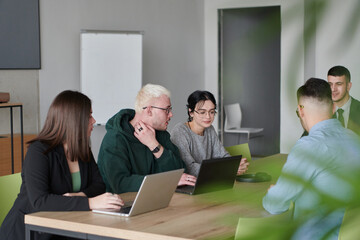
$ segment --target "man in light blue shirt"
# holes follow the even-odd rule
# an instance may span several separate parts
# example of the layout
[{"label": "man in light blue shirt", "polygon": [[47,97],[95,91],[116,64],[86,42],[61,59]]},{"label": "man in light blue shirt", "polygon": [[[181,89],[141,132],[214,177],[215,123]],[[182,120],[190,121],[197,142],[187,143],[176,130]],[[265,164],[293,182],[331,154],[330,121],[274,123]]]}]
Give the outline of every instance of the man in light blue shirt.
[{"label": "man in light blue shirt", "polygon": [[358,173],[360,166],[360,139],[355,133],[343,127],[337,119],[332,119],[334,108],[330,87],[326,80],[311,78],[297,91],[298,107],[296,111],[305,130],[309,132],[310,135],[300,138],[292,149],[282,170],[282,174],[275,185],[271,186],[267,194],[263,199],[263,207],[272,214],[278,214],[288,210],[291,202],[295,203],[294,218],[300,222],[300,226],[297,230],[292,239],[337,239],[345,208],[349,202],[354,199],[355,186],[349,182],[359,180]]}]

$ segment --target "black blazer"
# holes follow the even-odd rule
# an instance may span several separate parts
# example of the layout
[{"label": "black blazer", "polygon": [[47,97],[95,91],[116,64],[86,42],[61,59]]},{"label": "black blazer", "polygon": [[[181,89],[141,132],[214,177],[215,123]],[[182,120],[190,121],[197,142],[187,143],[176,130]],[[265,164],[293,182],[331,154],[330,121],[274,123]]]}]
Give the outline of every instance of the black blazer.
[{"label": "black blazer", "polygon": [[347,128],[352,130],[353,131],[358,135],[360,135],[360,102],[352,97],[350,98],[352,99],[351,101],[349,118]]},{"label": "black blazer", "polygon": [[[50,152],[45,155],[44,153],[47,149],[47,145],[38,141],[31,144],[26,155],[21,175],[22,177],[22,183],[19,194],[12,208],[9,212],[1,226],[0,231],[0,239],[15,240],[25,239],[25,234],[24,215],[30,213],[41,211],[89,211],[88,198],[84,197],[69,197],[61,196],[65,193],[72,193],[72,180],[62,144],[58,146]],[[105,192],[105,185],[100,174],[96,162],[91,154],[91,161],[87,162],[79,161],[79,165],[81,178],[81,187],[80,191],[84,192],[87,197],[92,197],[99,195]],[[35,239],[48,239],[52,237],[47,234],[35,234]]]}]

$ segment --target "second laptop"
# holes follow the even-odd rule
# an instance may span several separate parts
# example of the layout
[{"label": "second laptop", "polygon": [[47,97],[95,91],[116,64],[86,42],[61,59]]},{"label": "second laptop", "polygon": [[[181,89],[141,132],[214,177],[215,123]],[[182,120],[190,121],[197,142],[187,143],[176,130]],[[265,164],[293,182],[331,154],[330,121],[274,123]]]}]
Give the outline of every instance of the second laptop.
[{"label": "second laptop", "polygon": [[181,186],[177,187],[176,192],[180,193],[191,194],[191,195],[204,193],[222,190],[229,189],[233,187],[242,155],[228,157],[208,159],[202,161],[195,186]]}]

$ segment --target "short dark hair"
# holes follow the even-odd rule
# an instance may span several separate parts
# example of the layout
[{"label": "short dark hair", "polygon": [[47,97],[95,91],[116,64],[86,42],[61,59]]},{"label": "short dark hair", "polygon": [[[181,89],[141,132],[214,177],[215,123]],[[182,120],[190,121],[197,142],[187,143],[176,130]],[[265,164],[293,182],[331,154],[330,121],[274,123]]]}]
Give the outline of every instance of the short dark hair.
[{"label": "short dark hair", "polygon": [[[205,102],[206,100],[210,100],[215,106],[215,110],[216,108],[216,102],[215,98],[213,94],[207,91],[202,91],[198,90],[196,91],[195,91],[191,94],[189,96],[187,100],[187,105],[188,121],[192,121],[192,117],[190,116],[190,112],[193,112],[194,112],[196,104],[197,104],[200,102]],[[190,111],[189,110],[190,108]]]},{"label": "short dark hair", "polygon": [[351,81],[351,76],[349,71],[346,67],[338,65],[333,67],[329,70],[327,75],[329,76],[333,76],[337,77],[344,76],[345,74],[346,81],[349,82]]},{"label": "short dark hair", "polygon": [[306,81],[306,83],[297,90],[297,96],[298,102],[301,97],[308,97],[315,98],[320,102],[324,102],[330,105],[334,104],[333,103],[332,100],[332,94],[330,86],[327,81],[317,78],[311,78]]}]

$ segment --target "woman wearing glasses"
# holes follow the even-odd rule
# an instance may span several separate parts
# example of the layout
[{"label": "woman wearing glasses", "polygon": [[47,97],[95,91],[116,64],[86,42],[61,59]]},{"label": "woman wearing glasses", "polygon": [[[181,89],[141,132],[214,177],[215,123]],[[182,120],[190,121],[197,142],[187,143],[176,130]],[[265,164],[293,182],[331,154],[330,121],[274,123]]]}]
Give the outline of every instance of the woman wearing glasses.
[{"label": "woman wearing glasses", "polygon": [[[178,123],[173,129],[171,133],[171,141],[179,148],[180,154],[187,167],[188,173],[197,177],[200,166],[202,160],[212,158],[218,158],[230,156],[221,143],[212,124],[216,113],[216,101],[212,93],[205,91],[201,91],[197,90],[188,97],[187,104],[188,121],[185,123]],[[238,174],[243,174],[247,169],[249,164],[245,158],[243,158],[240,163]]]}]

